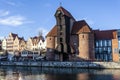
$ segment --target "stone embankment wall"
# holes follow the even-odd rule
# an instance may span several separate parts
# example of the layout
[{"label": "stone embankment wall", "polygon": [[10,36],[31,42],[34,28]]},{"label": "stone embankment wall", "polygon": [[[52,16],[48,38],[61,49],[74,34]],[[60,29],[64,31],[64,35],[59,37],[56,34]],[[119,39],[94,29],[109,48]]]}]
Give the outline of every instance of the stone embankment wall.
[{"label": "stone embankment wall", "polygon": [[1,67],[2,65],[5,66],[29,66],[44,67],[58,67],[73,68],[116,68],[114,69],[120,68],[120,63],[112,62],[63,62],[49,61],[43,61],[39,62],[0,62]]}]

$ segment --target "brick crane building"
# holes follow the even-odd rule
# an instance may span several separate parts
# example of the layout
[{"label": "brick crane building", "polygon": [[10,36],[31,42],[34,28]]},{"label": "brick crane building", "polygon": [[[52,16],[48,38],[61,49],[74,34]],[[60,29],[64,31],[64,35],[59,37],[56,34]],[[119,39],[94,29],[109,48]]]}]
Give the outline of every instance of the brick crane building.
[{"label": "brick crane building", "polygon": [[[87,24],[85,20],[76,21],[72,15],[67,10],[60,6],[56,11],[55,13],[56,23],[54,27],[52,29],[47,35],[46,37],[47,45],[46,44],[47,50],[46,59],[49,60],[59,60],[57,61],[73,60],[75,57],[75,59],[84,60],[104,60],[109,61],[113,60],[118,61],[119,59],[119,51],[117,51],[119,48],[118,41],[119,43],[118,34],[118,30],[108,30],[104,31],[96,30],[92,30],[92,28]],[[115,55],[114,53],[114,48],[116,51]],[[106,43],[106,46],[103,46],[104,43]],[[104,47],[105,49],[107,51],[104,51]],[[102,46],[99,45],[103,44],[102,45]]]}]

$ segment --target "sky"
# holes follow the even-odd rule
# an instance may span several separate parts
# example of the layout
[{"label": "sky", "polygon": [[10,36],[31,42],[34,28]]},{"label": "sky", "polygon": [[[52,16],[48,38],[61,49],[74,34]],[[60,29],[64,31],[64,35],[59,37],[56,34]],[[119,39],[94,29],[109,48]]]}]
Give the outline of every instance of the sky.
[{"label": "sky", "polygon": [[60,2],[62,7],[63,7],[71,13],[76,20],[77,21],[81,20],[85,20],[92,29],[108,30],[111,29],[120,29],[120,0],[0,0],[0,38],[2,38],[7,37],[10,32],[18,34],[18,36],[23,37],[27,40],[30,36],[31,37],[37,36],[39,31],[42,31],[44,37],[50,30],[51,30],[56,23],[56,21],[54,15],[58,7],[60,7]]}]

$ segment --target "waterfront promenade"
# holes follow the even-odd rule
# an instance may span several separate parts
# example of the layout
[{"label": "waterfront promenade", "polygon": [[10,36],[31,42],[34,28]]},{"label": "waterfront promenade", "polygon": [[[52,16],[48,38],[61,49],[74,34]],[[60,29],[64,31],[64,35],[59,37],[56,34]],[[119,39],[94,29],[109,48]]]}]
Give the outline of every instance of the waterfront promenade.
[{"label": "waterfront promenade", "polygon": [[6,62],[0,62],[0,65],[3,66],[24,66],[22,67],[26,66],[30,66],[43,67],[50,67],[55,68],[53,67],[58,68],[63,68],[61,67],[68,68],[95,68],[100,69],[104,68],[105,70],[105,68],[116,69],[120,69],[120,63],[116,62],[66,62],[52,61],[38,61],[40,62],[31,61],[17,62],[10,62],[4,61]]}]

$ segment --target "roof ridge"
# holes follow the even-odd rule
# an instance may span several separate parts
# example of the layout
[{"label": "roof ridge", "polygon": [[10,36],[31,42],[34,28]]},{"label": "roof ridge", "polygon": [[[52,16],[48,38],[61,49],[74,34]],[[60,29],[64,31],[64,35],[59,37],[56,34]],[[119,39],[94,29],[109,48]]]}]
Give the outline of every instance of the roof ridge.
[{"label": "roof ridge", "polygon": [[75,20],[75,19],[70,12],[61,6],[56,10],[61,10],[64,14],[65,15]]}]

